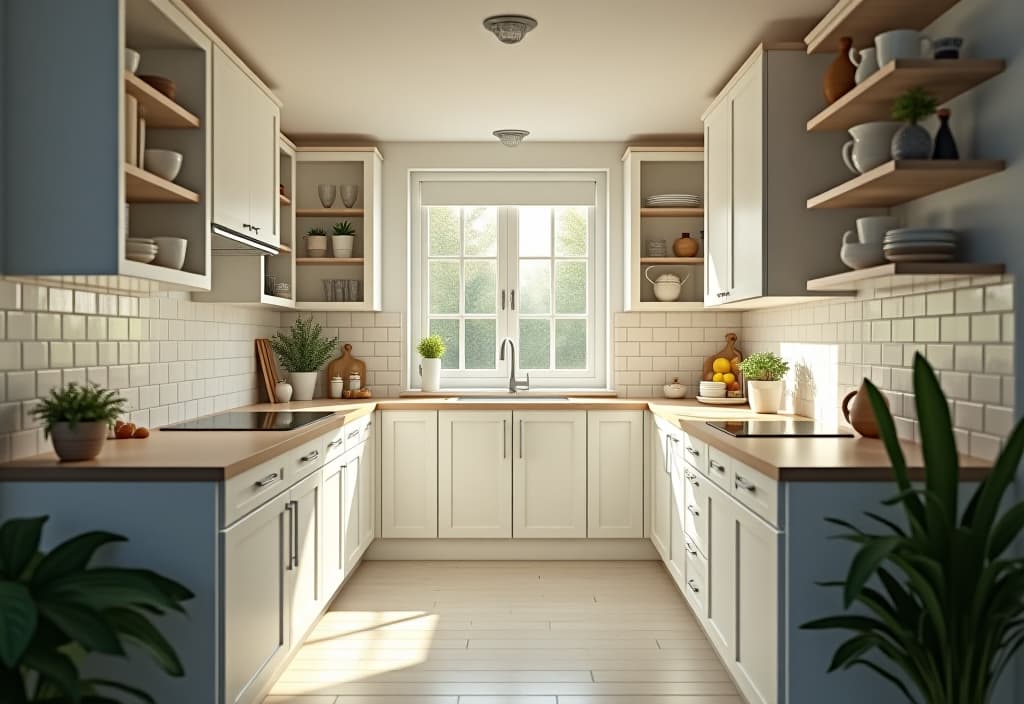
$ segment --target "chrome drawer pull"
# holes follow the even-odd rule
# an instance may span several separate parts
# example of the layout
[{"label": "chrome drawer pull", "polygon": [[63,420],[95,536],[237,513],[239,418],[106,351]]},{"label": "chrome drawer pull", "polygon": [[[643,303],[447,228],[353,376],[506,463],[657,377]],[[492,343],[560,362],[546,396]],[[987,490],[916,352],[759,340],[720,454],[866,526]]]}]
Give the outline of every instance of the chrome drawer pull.
[{"label": "chrome drawer pull", "polygon": [[343,439],[339,439],[329,442],[327,445],[327,450],[330,450],[334,448],[343,444]]},{"label": "chrome drawer pull", "polygon": [[313,450],[313,451],[304,456],[300,458],[299,463],[307,463],[318,459],[319,455],[319,450]]},{"label": "chrome drawer pull", "polygon": [[357,430],[354,431],[348,434],[348,439],[352,439],[353,438],[358,437],[361,431],[357,429]]},{"label": "chrome drawer pull", "polygon": [[735,480],[735,484],[737,488],[744,489],[752,493],[756,491],[756,486],[743,478],[739,475],[736,475]]},{"label": "chrome drawer pull", "polygon": [[697,556],[697,551],[690,541],[686,541],[686,552],[692,556]]},{"label": "chrome drawer pull", "polygon": [[699,457],[700,453],[699,451],[691,447],[687,446],[686,451],[691,455],[695,457]]},{"label": "chrome drawer pull", "polygon": [[275,472],[254,483],[255,487],[263,488],[271,485],[275,483],[281,479],[280,475]]},{"label": "chrome drawer pull", "polygon": [[698,587],[694,586],[694,579],[693,581],[692,579],[687,581],[687,585],[689,589],[695,593],[699,593],[699,591],[700,591]]},{"label": "chrome drawer pull", "polygon": [[670,435],[669,434],[669,439],[674,443],[678,444],[679,443],[679,439],[677,437]]},{"label": "chrome drawer pull", "polygon": [[700,513],[698,509],[694,506],[692,505],[688,505],[687,507],[687,511],[693,515],[695,517],[699,517]]},{"label": "chrome drawer pull", "polygon": [[721,472],[725,472],[725,466],[716,462],[713,460],[709,460],[709,464],[712,468],[717,470]]}]

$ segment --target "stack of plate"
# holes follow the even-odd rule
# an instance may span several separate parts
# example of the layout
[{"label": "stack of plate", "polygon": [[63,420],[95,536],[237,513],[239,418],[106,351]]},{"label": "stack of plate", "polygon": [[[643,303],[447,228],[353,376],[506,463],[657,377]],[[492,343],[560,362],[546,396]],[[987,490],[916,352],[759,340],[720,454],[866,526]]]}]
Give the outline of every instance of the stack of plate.
[{"label": "stack of plate", "polygon": [[154,240],[150,239],[129,237],[126,242],[125,249],[125,255],[127,259],[143,263],[150,263],[155,259],[159,248],[157,244]]},{"label": "stack of plate", "polygon": [[932,228],[902,228],[888,231],[883,240],[883,249],[886,260],[893,262],[946,262],[955,260],[957,244],[957,233],[952,230]]},{"label": "stack of plate", "polygon": [[663,194],[659,195],[652,195],[645,199],[645,207],[700,207],[702,204],[702,196],[689,194]]},{"label": "stack of plate", "polygon": [[723,382],[718,382],[700,381],[700,396],[706,398],[725,398],[727,391],[726,384]]}]

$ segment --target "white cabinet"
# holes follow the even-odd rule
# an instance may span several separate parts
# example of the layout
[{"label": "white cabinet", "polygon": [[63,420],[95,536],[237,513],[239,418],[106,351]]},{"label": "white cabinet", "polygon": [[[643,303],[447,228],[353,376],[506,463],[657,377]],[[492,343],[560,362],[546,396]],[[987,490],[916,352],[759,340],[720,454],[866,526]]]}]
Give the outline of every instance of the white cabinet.
[{"label": "white cabinet", "polygon": [[346,574],[350,573],[358,563],[373,537],[374,514],[373,507],[373,486],[374,476],[372,454],[366,452],[367,443],[363,443],[348,451],[344,458],[343,518],[346,520],[343,538]]},{"label": "white cabinet", "polygon": [[322,557],[323,565],[322,576],[323,590],[328,598],[335,593],[344,581],[346,574],[344,533],[345,517],[343,512],[345,485],[345,458],[341,456],[330,461],[323,467],[322,510],[323,521],[322,538]]},{"label": "white cabinet", "polygon": [[283,494],[265,504],[222,532],[224,563],[223,607],[224,611],[224,703],[229,704],[252,700],[287,655],[289,647],[291,562],[291,539],[294,523],[291,495]]},{"label": "white cabinet", "polygon": [[[362,444],[358,450],[360,454],[358,490],[360,511],[358,524],[359,536],[359,557],[369,548],[376,535],[377,504],[376,469],[376,439],[373,432],[373,424],[372,420],[363,428],[361,436]],[[349,564],[346,569],[350,569],[355,565]]]},{"label": "white cabinet", "polygon": [[671,518],[669,548],[669,559],[667,566],[680,589],[686,594],[686,541],[684,531],[685,501],[685,494],[684,481],[681,468],[681,464],[676,458],[670,464],[671,499],[670,514]]},{"label": "white cabinet", "polygon": [[438,413],[438,434],[438,536],[442,538],[512,538],[512,476],[511,437],[512,413],[508,411],[454,411]]},{"label": "white cabinet", "polygon": [[213,52],[213,219],[215,229],[220,228],[276,246],[281,240],[278,226],[279,122],[279,107],[226,52],[215,45]]},{"label": "white cabinet", "polygon": [[732,103],[726,99],[713,108],[704,118],[705,166],[705,305],[714,305],[721,302],[723,292],[731,290],[735,279],[732,267]]},{"label": "white cabinet", "polygon": [[438,529],[437,514],[438,486],[437,411],[381,411],[381,538],[436,538]]},{"label": "white cabinet", "polygon": [[670,466],[672,456],[667,447],[669,440],[668,430],[658,420],[650,434],[650,517],[649,532],[652,543],[665,562],[670,558],[671,500],[671,489]]},{"label": "white cabinet", "polygon": [[733,533],[735,537],[736,593],[736,633],[731,655],[737,680],[748,700],[754,704],[776,704],[779,698],[778,672],[780,644],[779,615],[779,560],[780,532],[743,507],[735,505]]},{"label": "white cabinet", "polygon": [[643,534],[643,411],[590,411],[587,415],[587,488],[588,500],[587,517],[588,525],[587,536],[591,538],[641,538]]},{"label": "white cabinet", "polygon": [[736,560],[734,500],[715,484],[708,482],[707,486],[708,516],[708,560],[705,628],[710,639],[725,660],[731,651],[735,641],[736,619]]},{"label": "white cabinet", "polygon": [[516,411],[513,416],[513,538],[585,538],[587,534],[587,423],[585,411]]},{"label": "white cabinet", "polygon": [[289,642],[299,644],[326,604],[321,580],[322,516],[322,473],[317,470],[290,489],[288,496],[289,518],[294,522],[290,534],[288,577],[289,609],[291,629]]}]

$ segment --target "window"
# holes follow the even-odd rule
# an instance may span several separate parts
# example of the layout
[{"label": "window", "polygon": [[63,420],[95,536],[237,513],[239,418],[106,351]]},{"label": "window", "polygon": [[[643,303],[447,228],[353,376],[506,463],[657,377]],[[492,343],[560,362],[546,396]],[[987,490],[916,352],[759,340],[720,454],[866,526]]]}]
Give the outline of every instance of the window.
[{"label": "window", "polygon": [[[604,222],[595,205],[576,204],[510,205],[457,205],[445,203],[420,205],[414,219],[412,313],[413,340],[428,334],[440,334],[448,346],[442,362],[442,376],[448,387],[505,388],[509,374],[509,361],[499,361],[499,344],[508,336],[517,346],[516,372],[520,378],[529,373],[532,387],[602,387],[606,386],[604,277],[602,251],[605,236],[597,237],[598,221]],[[488,197],[452,185],[448,200],[482,201]],[[414,361],[411,379],[418,380],[417,367]],[[594,192],[591,178],[590,198]]]}]

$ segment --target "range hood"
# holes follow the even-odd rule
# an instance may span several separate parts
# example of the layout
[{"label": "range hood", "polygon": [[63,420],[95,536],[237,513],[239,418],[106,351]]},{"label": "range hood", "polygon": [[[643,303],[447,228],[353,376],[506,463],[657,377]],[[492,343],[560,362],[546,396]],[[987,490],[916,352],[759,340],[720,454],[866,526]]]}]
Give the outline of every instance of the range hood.
[{"label": "range hood", "polygon": [[211,250],[214,255],[275,255],[279,253],[279,248],[246,234],[241,233],[233,229],[217,223],[212,223],[211,231],[214,236],[211,241]]}]

